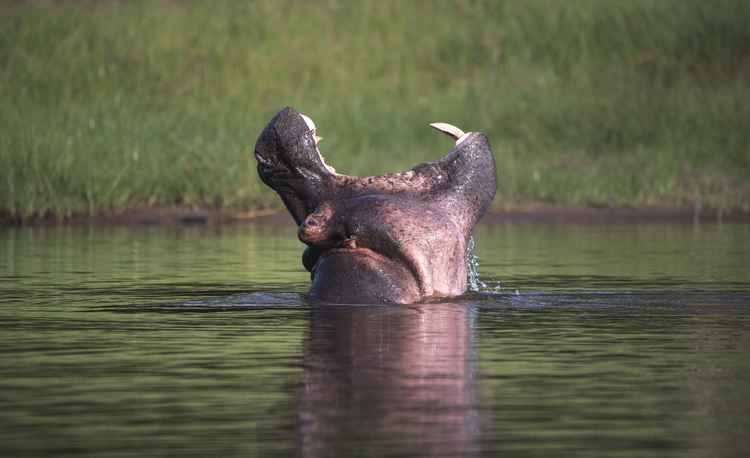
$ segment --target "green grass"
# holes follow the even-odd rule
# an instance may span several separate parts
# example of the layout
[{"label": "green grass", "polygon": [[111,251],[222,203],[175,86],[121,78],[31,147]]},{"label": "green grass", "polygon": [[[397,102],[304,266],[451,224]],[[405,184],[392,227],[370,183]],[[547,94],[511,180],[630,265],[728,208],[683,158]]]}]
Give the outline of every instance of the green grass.
[{"label": "green grass", "polygon": [[411,2],[384,1],[374,2],[272,0],[252,2],[65,2],[57,6],[4,6],[0,14],[0,213],[16,218],[97,213],[139,204],[214,205],[238,210],[278,204],[276,196],[258,181],[251,152],[256,136],[277,109],[289,104],[314,118],[324,139],[321,149],[332,164],[345,173],[370,174],[401,169],[442,156],[450,142],[427,127],[428,122],[443,121],[489,134],[497,158],[499,184],[497,204],[540,200],[566,204],[625,205],[668,204],[750,209],[750,2],[743,0],[570,0]]}]

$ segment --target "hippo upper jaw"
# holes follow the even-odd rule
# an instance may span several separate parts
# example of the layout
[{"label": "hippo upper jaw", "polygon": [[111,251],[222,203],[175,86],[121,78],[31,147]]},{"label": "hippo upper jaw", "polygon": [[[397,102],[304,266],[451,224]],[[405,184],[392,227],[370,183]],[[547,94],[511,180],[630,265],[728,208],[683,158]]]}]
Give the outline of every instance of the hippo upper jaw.
[{"label": "hippo upper jaw", "polygon": [[315,131],[308,126],[305,117],[288,106],[277,113],[258,137],[255,147],[255,155],[258,173],[262,181],[277,192],[297,223],[300,224],[308,214],[315,210],[327,190],[334,174],[323,161],[317,147],[317,137]]},{"label": "hippo upper jaw", "polygon": [[[472,227],[483,214],[494,197],[496,189],[495,162],[487,139],[482,133],[470,132],[461,134],[453,148],[439,161],[423,163],[403,172],[390,173],[380,176],[357,177],[335,173],[335,169],[325,162],[317,146],[317,131],[311,119],[287,106],[277,113],[261,133],[255,145],[255,153],[260,179],[279,194],[298,225],[325,201],[371,194],[386,194],[420,196],[431,202],[449,199],[468,210]],[[446,126],[442,122],[432,126]]]}]

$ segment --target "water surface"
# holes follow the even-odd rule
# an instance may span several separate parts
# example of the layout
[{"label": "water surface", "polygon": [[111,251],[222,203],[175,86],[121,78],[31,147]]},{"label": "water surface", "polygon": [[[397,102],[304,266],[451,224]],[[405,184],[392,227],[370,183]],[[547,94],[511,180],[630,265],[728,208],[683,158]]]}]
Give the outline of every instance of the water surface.
[{"label": "water surface", "polygon": [[294,228],[232,227],[41,228],[3,229],[0,233],[0,450],[1,456],[149,456],[153,455],[244,456],[586,456],[598,457],[745,456],[750,444],[750,290],[748,225],[543,226],[543,225],[480,226],[476,236],[481,288],[456,300],[407,306],[319,306],[304,302],[309,277],[302,269]]}]

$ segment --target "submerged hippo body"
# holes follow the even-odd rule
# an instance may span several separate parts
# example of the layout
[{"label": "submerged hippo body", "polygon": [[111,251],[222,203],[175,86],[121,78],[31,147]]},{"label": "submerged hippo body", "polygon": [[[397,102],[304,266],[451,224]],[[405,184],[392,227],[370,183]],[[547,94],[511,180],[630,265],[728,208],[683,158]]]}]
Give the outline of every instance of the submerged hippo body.
[{"label": "submerged hippo body", "polygon": [[315,126],[310,119],[290,108],[284,108],[273,117],[256,142],[255,154],[261,179],[279,194],[299,228],[299,239],[308,246],[303,255],[303,264],[312,276],[310,299],[339,303],[413,303],[432,297],[448,297],[463,294],[467,287],[467,245],[473,228],[494,197],[496,188],[494,158],[487,139],[482,133],[464,133],[449,125],[435,125],[438,129],[448,132],[457,139],[455,147],[440,161],[421,164],[403,172],[370,177],[356,177],[339,174],[324,162],[318,150]]}]

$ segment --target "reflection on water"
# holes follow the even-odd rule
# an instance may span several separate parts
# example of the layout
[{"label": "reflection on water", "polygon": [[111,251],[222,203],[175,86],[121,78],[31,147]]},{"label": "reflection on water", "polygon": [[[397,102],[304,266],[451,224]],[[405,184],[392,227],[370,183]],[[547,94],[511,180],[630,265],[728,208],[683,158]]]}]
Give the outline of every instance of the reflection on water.
[{"label": "reflection on water", "polygon": [[322,307],[312,311],[309,335],[304,348],[300,410],[302,451],[304,456],[352,456],[356,454],[383,456],[390,450],[409,455],[446,456],[460,456],[477,450],[479,429],[470,354],[472,349],[472,309],[464,304],[431,304],[405,307]]},{"label": "reflection on water", "polygon": [[408,306],[308,306],[303,299],[309,278],[299,263],[301,248],[291,227],[280,231],[251,226],[223,228],[3,229],[0,239],[0,456],[172,455],[225,456],[531,456],[744,456],[750,444],[750,278],[748,272],[750,226],[516,226],[480,227],[476,238],[482,289],[456,301]]}]

